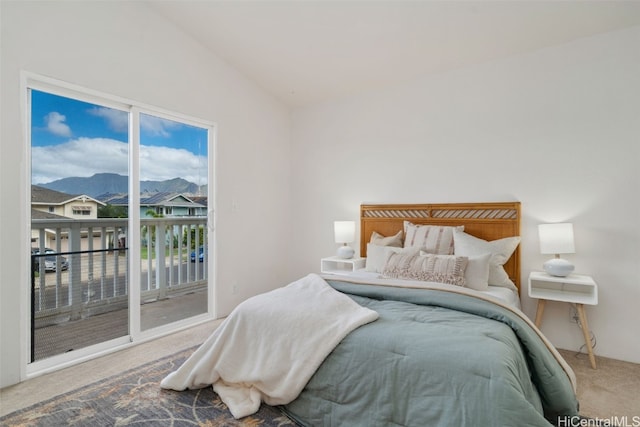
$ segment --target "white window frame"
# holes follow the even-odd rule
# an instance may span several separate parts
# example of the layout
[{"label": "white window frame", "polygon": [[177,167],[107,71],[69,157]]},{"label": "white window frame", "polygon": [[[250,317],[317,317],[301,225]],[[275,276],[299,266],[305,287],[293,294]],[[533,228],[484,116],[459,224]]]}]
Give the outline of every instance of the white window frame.
[{"label": "white window frame", "polygon": [[[208,271],[213,272],[209,277],[208,290],[208,306],[207,313],[141,332],[140,317],[140,286],[129,286],[129,335],[72,352],[63,354],[40,361],[28,363],[30,351],[30,289],[26,285],[20,301],[22,315],[25,319],[20,319],[21,339],[22,380],[37,376],[98,357],[195,325],[217,318],[214,299],[216,292],[216,260],[215,209],[217,193],[215,177],[217,144],[217,123],[192,117],[101,92],[23,70],[21,74],[21,97],[25,145],[24,158],[29,159],[24,170],[23,182],[31,184],[31,101],[29,95],[29,88],[128,112],[129,118],[129,195],[139,195],[140,114],[144,113],[198,127],[208,129],[208,168],[209,200],[207,228],[209,245],[214,256],[208,257]],[[140,197],[130,197],[129,227],[131,239],[130,249],[132,253],[140,253]],[[140,264],[133,255],[129,260],[130,278],[140,277]],[[27,284],[26,274],[30,271],[30,258],[24,255],[22,270]],[[30,218],[24,222],[23,236],[28,240],[31,234],[31,223]],[[24,199],[30,204],[31,196]],[[31,211],[28,205],[27,212]]]}]

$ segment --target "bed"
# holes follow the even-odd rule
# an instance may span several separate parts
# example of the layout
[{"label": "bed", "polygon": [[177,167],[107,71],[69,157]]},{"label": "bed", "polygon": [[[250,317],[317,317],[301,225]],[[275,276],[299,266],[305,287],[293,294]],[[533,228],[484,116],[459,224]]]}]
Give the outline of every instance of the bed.
[{"label": "bed", "polygon": [[261,402],[282,406],[284,412],[301,425],[318,426],[452,426],[548,426],[578,414],[574,373],[553,347],[519,308],[520,268],[519,247],[520,203],[499,203],[396,205],[361,205],[360,253],[368,259],[364,270],[342,275],[309,275],[290,284],[243,302],[180,368],[163,380],[162,387],[179,390],[212,385],[237,419],[256,411]]}]

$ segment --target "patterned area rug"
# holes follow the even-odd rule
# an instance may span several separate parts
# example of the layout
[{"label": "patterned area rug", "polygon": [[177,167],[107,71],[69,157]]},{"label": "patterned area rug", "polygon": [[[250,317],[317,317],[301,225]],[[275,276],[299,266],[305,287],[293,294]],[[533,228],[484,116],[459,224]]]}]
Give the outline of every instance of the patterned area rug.
[{"label": "patterned area rug", "polygon": [[234,419],[226,406],[213,391],[212,386],[203,389],[178,392],[161,389],[159,383],[166,375],[179,367],[195,349],[195,347],[147,364],[101,381],[12,413],[0,418],[0,426],[135,426],[195,426],[216,427],[239,426],[295,426],[296,424],[283,414],[279,408],[263,404],[257,413],[239,420]]}]

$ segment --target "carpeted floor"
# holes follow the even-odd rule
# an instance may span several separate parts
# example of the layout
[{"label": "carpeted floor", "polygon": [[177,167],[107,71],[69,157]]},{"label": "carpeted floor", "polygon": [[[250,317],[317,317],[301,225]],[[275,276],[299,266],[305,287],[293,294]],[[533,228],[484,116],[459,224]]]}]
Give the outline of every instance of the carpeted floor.
[{"label": "carpeted floor", "polygon": [[[187,349],[98,381],[83,383],[88,384],[57,396],[43,399],[31,399],[32,404],[17,406],[16,398],[20,400],[36,395],[40,387],[55,389],[57,383],[50,378],[42,383],[36,380],[32,385],[25,383],[2,397],[15,401],[7,406],[21,409],[0,417],[0,426],[117,426],[150,425],[195,426],[295,426],[294,422],[289,419],[277,408],[262,405],[260,411],[254,415],[240,420],[235,420],[210,387],[199,390],[176,392],[160,389],[159,384],[162,378],[182,364],[197,346],[190,345]],[[578,397],[581,404],[581,414],[593,418],[580,424],[565,424],[604,426],[624,425],[628,422],[640,422],[640,365],[598,357],[598,370],[591,369],[587,356],[564,350],[559,350],[575,371],[578,381]],[[58,381],[70,382],[68,375],[79,374],[91,372],[75,368],[70,368],[56,376]],[[94,368],[115,362],[107,358],[89,364]],[[194,342],[202,339],[195,337]]]},{"label": "carpeted floor", "polygon": [[295,426],[296,424],[288,418],[277,408],[263,404],[257,414],[236,421],[226,407],[210,387],[180,392],[162,390],[159,386],[161,379],[181,365],[194,349],[192,348],[130,370],[126,372],[23,409],[0,418],[0,426],[96,426],[186,426],[222,427],[233,426]]},{"label": "carpeted floor", "polygon": [[592,369],[586,354],[565,350],[558,350],[575,372],[577,380],[577,394],[580,405],[580,413],[591,418],[605,420],[613,420],[610,425],[625,424],[640,426],[640,364],[636,364],[603,357],[596,357],[597,369]]}]

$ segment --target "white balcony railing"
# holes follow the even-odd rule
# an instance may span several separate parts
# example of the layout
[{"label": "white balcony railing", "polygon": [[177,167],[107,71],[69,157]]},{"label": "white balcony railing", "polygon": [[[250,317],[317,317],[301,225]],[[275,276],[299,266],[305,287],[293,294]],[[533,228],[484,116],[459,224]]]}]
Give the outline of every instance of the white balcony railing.
[{"label": "white balcony railing", "polygon": [[173,295],[205,288],[208,275],[207,266],[206,217],[184,217],[178,218],[141,219],[141,278],[130,277],[128,259],[131,255],[128,245],[128,223],[126,219],[71,220],[32,220],[32,327],[36,328],[128,307],[129,286],[140,286],[142,303],[160,300]]}]

